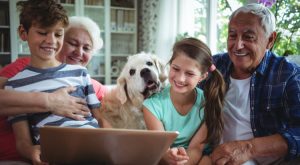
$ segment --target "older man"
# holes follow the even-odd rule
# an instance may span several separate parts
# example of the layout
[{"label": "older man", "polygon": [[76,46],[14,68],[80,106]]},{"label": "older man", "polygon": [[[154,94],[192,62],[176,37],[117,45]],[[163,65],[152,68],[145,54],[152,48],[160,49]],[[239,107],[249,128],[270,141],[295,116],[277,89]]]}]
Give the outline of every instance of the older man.
[{"label": "older man", "polygon": [[273,52],[269,51],[272,47],[276,38],[275,25],[275,19],[273,13],[267,8],[259,4],[249,4],[238,9],[231,15],[228,28],[228,37],[227,42],[228,53],[221,54],[214,56],[215,63],[217,67],[222,73],[228,86],[225,99],[224,116],[224,125],[223,144],[215,148],[211,156],[214,163],[219,165],[232,164],[268,164],[281,162],[295,161],[300,155],[300,68],[295,65],[288,62],[285,58],[276,56]]}]

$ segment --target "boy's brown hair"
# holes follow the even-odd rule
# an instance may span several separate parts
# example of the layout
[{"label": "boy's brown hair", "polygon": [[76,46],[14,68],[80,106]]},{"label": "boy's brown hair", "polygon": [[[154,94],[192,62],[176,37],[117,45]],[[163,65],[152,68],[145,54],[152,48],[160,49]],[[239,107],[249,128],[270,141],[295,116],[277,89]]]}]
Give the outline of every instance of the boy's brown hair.
[{"label": "boy's brown hair", "polygon": [[22,25],[26,31],[27,33],[29,29],[33,24],[38,24],[39,26],[43,28],[52,26],[60,22],[61,22],[64,27],[68,26],[69,23],[67,13],[65,9],[59,4],[54,0],[29,0],[27,1],[21,1],[17,2],[17,7],[20,12],[19,16],[20,20],[20,25]]}]

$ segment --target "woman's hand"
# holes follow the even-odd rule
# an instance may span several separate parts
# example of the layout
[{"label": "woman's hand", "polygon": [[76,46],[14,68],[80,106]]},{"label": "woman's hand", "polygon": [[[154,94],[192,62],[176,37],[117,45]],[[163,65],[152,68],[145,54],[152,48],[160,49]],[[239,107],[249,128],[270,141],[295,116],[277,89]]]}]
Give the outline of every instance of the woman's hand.
[{"label": "woman's hand", "polygon": [[68,94],[76,90],[76,88],[74,87],[67,87],[58,90],[52,93],[47,93],[48,97],[47,98],[47,109],[54,114],[61,116],[72,118],[76,120],[85,120],[83,116],[88,116],[90,112],[89,108],[86,106],[86,102],[84,99],[75,97]]}]

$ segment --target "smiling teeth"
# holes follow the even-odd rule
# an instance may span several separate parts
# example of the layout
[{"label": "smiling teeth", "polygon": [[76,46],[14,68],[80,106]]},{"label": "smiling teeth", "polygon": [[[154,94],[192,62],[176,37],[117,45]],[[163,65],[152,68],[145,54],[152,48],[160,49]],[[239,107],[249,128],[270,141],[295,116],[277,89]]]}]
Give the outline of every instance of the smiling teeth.
[{"label": "smiling teeth", "polygon": [[68,59],[70,59],[77,62],[81,62],[83,60],[76,58],[71,57]]},{"label": "smiling teeth", "polygon": [[50,52],[54,51],[54,49],[52,48],[44,48],[44,50]]},{"label": "smiling teeth", "polygon": [[176,85],[182,87],[186,85],[178,83],[175,82]]},{"label": "smiling teeth", "polygon": [[236,56],[245,56],[247,54],[245,53],[235,53]]}]

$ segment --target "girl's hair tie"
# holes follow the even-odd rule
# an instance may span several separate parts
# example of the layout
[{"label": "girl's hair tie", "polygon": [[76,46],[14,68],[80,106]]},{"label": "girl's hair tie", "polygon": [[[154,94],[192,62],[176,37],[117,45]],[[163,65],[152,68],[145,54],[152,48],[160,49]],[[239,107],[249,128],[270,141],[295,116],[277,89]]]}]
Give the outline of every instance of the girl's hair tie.
[{"label": "girl's hair tie", "polygon": [[217,67],[213,64],[212,64],[209,69],[210,72],[213,72],[216,68]]}]

